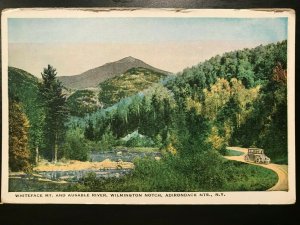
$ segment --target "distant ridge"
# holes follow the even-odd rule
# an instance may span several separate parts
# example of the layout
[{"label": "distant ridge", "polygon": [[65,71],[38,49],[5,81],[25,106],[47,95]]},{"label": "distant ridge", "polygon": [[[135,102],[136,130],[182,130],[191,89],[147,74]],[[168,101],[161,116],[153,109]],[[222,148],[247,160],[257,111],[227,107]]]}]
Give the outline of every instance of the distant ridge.
[{"label": "distant ridge", "polygon": [[94,87],[98,87],[98,84],[108,79],[121,74],[132,68],[136,68],[140,67],[153,70],[153,71],[169,75],[173,74],[172,73],[158,69],[149,65],[142,61],[131,56],[129,56],[114,62],[107,63],[99,67],[94,68],[87,71],[81,74],[72,76],[61,76],[57,78],[62,82],[65,87],[73,89],[82,89]]}]

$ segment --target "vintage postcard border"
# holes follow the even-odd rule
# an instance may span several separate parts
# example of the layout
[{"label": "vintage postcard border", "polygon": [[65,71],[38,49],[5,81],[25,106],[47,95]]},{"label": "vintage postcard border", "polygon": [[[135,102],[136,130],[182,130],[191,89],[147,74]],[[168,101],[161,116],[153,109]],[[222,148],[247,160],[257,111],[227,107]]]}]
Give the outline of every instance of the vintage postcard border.
[{"label": "vintage postcard border", "polygon": [[[2,101],[2,186],[1,201],[5,203],[45,203],[68,204],[291,204],[295,202],[295,11],[288,9],[230,10],[207,10],[185,9],[139,9],[135,8],[123,9],[114,8],[72,9],[57,9],[38,8],[34,9],[9,9],[2,12]],[[263,192],[196,192],[168,193],[164,192],[160,193],[153,192],[147,193],[141,192],[119,193],[114,193],[94,192],[90,193],[78,192],[19,192],[12,193],[8,191],[8,76],[8,31],[7,22],[8,18],[55,18],[59,18],[114,17],[213,17],[250,18],[279,17],[288,17],[288,151],[289,191]]]}]

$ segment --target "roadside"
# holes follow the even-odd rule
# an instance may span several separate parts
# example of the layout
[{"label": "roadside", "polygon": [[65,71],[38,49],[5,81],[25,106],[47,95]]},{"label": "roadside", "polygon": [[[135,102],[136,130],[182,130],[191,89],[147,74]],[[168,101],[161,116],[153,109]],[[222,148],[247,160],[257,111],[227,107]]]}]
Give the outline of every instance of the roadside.
[{"label": "roadside", "polygon": [[267,165],[265,164],[258,164],[251,162],[246,162],[244,159],[244,157],[247,153],[247,148],[235,147],[228,147],[227,149],[236,151],[244,153],[242,155],[238,156],[224,156],[225,159],[237,161],[250,164],[259,166],[272,170],[277,173],[278,177],[278,181],[274,186],[267,190],[268,191],[287,191],[288,189],[288,167],[287,165],[283,165],[275,164],[271,163]]}]

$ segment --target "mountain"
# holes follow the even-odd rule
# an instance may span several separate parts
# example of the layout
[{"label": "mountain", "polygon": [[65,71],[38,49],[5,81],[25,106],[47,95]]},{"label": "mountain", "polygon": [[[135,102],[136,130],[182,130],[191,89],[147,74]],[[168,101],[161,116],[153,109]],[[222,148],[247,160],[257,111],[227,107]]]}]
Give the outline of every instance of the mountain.
[{"label": "mountain", "polygon": [[100,102],[104,104],[105,107],[110,106],[118,102],[123,98],[133,95],[148,88],[154,84],[164,79],[168,76],[164,73],[159,72],[149,69],[139,67],[135,67],[128,70],[122,74],[106,80],[99,84],[100,90],[99,94],[99,98]]},{"label": "mountain", "polygon": [[23,70],[16,68],[12,67],[8,67],[8,79],[9,97],[12,98],[16,99],[24,103],[24,107],[29,106],[32,101],[33,97],[35,99],[37,95],[38,91],[38,78],[37,78],[33,75]]},{"label": "mountain", "polygon": [[72,76],[62,76],[58,77],[61,82],[68,88],[75,89],[83,89],[93,87],[97,87],[99,83],[100,83],[108,79],[124,73],[131,68],[135,68],[139,67],[149,69],[153,71],[168,75],[172,73],[165,71],[161,70],[151,66],[140,60],[130,56],[114,62],[107,63],[101,66],[87,71],[81,74]]},{"label": "mountain", "polygon": [[67,104],[69,108],[70,114],[71,115],[80,117],[85,115],[85,114],[93,112],[102,107],[98,99],[98,88],[97,91],[96,91],[88,89],[83,89],[85,90],[77,90],[73,93],[67,98]]},{"label": "mountain", "polygon": [[[29,148],[35,152],[37,142],[40,143],[42,120],[44,113],[43,104],[41,100],[39,90],[39,82],[38,78],[27,72],[23,70],[16,68],[12,67],[8,67],[8,87],[9,101],[12,105],[13,102],[18,104],[21,110],[24,115],[28,120],[29,124],[28,135],[29,139],[28,140]],[[35,153],[30,156],[34,157]],[[9,113],[15,113],[10,111]]]}]

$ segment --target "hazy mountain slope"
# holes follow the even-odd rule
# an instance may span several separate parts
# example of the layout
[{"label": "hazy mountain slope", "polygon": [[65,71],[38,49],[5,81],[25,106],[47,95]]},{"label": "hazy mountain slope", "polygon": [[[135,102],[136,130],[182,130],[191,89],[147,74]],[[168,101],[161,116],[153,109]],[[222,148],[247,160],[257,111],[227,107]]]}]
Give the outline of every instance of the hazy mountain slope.
[{"label": "hazy mountain slope", "polygon": [[109,106],[119,102],[121,98],[124,98],[135,94],[149,87],[163,79],[167,77],[166,73],[162,73],[149,69],[139,67],[137,68],[133,68],[128,70],[124,73],[118,76],[108,79],[100,84],[99,100],[105,105],[103,106]]},{"label": "hazy mountain slope", "polygon": [[91,87],[97,87],[98,84],[108,79],[121,74],[132,68],[140,67],[150,69],[156,72],[170,75],[171,73],[153,67],[138,59],[129,56],[118,61],[105,64],[101,66],[87,71],[79,75],[71,76],[64,76],[58,77],[61,82],[68,88],[77,89],[83,89]]},{"label": "hazy mountain slope", "polygon": [[29,104],[33,101],[32,99],[36,100],[35,99],[38,93],[38,78],[37,78],[31,74],[23,70],[16,68],[12,67],[8,67],[8,79],[9,97],[17,99],[19,101],[24,102],[24,106],[31,105]]},{"label": "hazy mountain slope", "polygon": [[87,113],[90,113],[95,111],[101,107],[101,105],[98,99],[98,88],[97,91],[86,89],[83,90],[77,90],[73,93],[67,98],[67,104],[69,108],[70,114],[73,116],[83,116]]},{"label": "hazy mountain slope", "polygon": [[[42,125],[44,110],[42,106],[43,104],[40,97],[39,86],[39,82],[38,78],[27,72],[23,70],[9,66],[8,71],[8,81],[9,99],[10,103],[14,102],[19,104],[23,113],[25,114],[27,119],[28,119],[29,125],[28,141],[30,150],[35,152],[38,140],[40,144],[41,133],[40,133]],[[34,154],[31,154],[31,157],[34,157]],[[8,113],[12,113],[11,111]]]}]

